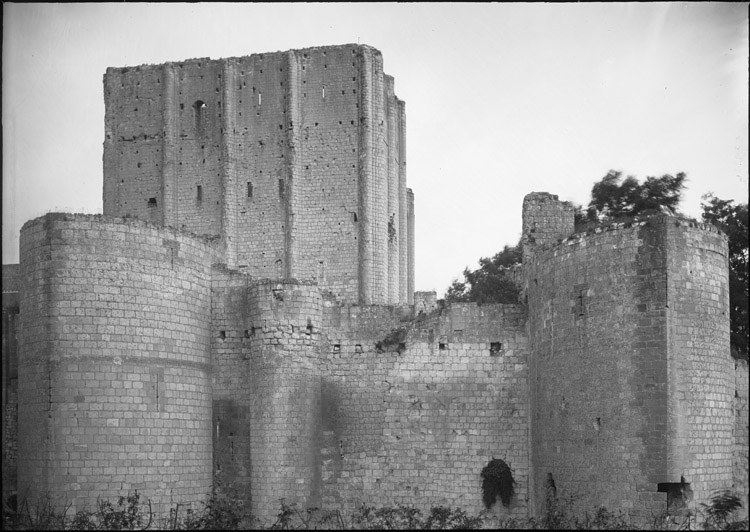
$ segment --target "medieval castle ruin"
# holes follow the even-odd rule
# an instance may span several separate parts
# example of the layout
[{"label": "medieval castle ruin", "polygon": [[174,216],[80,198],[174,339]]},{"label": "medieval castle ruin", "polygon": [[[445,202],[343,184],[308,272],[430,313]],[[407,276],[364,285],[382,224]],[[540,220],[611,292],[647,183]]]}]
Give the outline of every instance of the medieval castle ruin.
[{"label": "medieval castle ruin", "polygon": [[198,59],[160,65],[108,69],[104,77],[105,119],[103,215],[51,213],[26,223],[20,233],[20,265],[3,266],[3,493],[31,498],[50,493],[64,496],[76,509],[138,489],[161,513],[176,505],[197,506],[218,482],[246,500],[261,520],[276,516],[280,499],[306,506],[345,508],[358,504],[448,505],[476,513],[483,508],[480,471],[494,458],[504,460],[514,473],[515,495],[507,509],[498,503],[493,510],[523,517],[543,512],[547,482],[589,506],[602,505],[646,522],[665,509],[696,508],[716,489],[732,489],[748,501],[748,367],[729,356],[728,258],[726,237],[714,227],[663,216],[574,235],[572,207],[547,193],[529,193],[523,204],[523,264],[512,272],[522,291],[518,305],[435,304],[435,293],[415,292],[413,194],[406,186],[405,109],[376,49],[352,44],[216,60]]}]

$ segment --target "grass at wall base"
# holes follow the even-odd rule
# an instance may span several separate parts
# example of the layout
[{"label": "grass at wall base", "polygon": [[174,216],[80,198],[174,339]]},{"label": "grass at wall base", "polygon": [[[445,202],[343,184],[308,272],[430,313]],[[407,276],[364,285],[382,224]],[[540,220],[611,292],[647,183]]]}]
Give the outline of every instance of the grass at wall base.
[{"label": "grass at wall base", "polygon": [[12,497],[3,502],[2,529],[7,530],[241,530],[246,529],[283,530],[435,530],[495,528],[504,529],[557,530],[624,530],[628,529],[667,530],[748,530],[748,519],[736,517],[743,506],[739,498],[728,490],[715,492],[708,504],[703,504],[695,515],[672,515],[665,513],[654,517],[653,524],[644,528],[632,527],[623,514],[599,507],[591,511],[575,511],[575,498],[548,498],[545,513],[541,518],[499,518],[484,511],[471,516],[459,508],[435,506],[426,515],[419,509],[406,505],[378,508],[363,504],[351,513],[338,510],[301,509],[282,500],[274,523],[261,527],[244,502],[231,499],[217,490],[200,511],[181,509],[179,505],[171,510],[169,516],[154,516],[149,500],[143,500],[137,491],[118,498],[116,503],[104,500],[97,501],[96,508],[80,510],[71,515],[69,504],[59,512],[52,503],[54,496],[50,495],[33,505],[22,499],[19,503]]}]

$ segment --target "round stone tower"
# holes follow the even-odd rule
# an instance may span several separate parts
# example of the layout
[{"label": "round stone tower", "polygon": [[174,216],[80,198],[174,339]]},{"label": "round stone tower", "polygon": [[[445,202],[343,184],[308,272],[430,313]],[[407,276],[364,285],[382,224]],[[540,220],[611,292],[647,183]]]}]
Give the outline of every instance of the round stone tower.
[{"label": "round stone tower", "polygon": [[209,334],[211,248],[202,242],[144,222],[83,215],[50,214],[26,223],[21,232],[22,300],[20,314],[18,493],[31,501],[49,494],[61,504],[72,503],[71,511],[96,508],[97,498],[113,500],[136,490],[152,502],[152,510],[162,514],[177,504],[191,506],[205,499],[212,486],[211,396]]},{"label": "round stone tower", "polygon": [[319,447],[321,424],[320,404],[321,384],[318,351],[322,322],[322,300],[316,284],[287,280],[281,281],[263,280],[248,287],[248,322],[249,347],[244,355],[250,359],[250,436],[252,455],[250,468],[251,502],[253,514],[263,521],[271,520],[277,515],[282,497],[289,504],[296,503],[303,507],[319,506],[321,477]]},{"label": "round stone tower", "polygon": [[[707,500],[713,490],[731,486],[733,367],[729,352],[729,317],[726,237],[713,227],[659,215],[640,222],[617,224],[555,242],[548,242],[524,254],[524,282],[529,311],[529,333],[533,348],[531,365],[533,508],[542,513],[549,477],[555,481],[558,494],[574,495],[582,505],[620,508],[637,522],[651,523],[652,514],[690,509]],[[553,203],[549,218],[561,210]],[[543,209],[532,216],[544,216]]]}]

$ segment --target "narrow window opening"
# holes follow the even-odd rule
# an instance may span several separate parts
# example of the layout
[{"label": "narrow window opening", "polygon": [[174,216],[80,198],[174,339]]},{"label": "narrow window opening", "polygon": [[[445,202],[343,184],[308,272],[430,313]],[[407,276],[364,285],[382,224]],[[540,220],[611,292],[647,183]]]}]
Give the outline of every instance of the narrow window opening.
[{"label": "narrow window opening", "polygon": [[325,87],[326,86],[322,87],[322,98],[325,98]]},{"label": "narrow window opening", "polygon": [[310,319],[308,319],[306,330],[306,334],[309,336],[312,335],[313,331],[313,327],[312,323]]},{"label": "narrow window opening", "polygon": [[340,353],[341,349],[341,345],[339,344],[334,344],[333,347],[333,352],[336,353]]},{"label": "narrow window opening", "polygon": [[259,91],[258,93],[258,105],[260,106],[262,103],[262,95]]},{"label": "narrow window opening", "polygon": [[248,198],[252,198],[253,196],[253,186],[252,182],[247,182],[247,196]]},{"label": "narrow window opening", "polygon": [[353,215],[353,221],[356,222],[358,221],[358,218],[357,213],[352,213]]},{"label": "narrow window opening", "polygon": [[202,191],[202,187],[201,185],[197,185],[196,190],[196,197],[197,203],[200,205],[202,203],[203,197]]},{"label": "narrow window opening", "polygon": [[195,133],[201,136],[204,132],[206,117],[207,106],[202,100],[198,100],[193,104],[194,118],[194,125]]},{"label": "narrow window opening", "polygon": [[279,182],[279,197],[283,199],[285,192],[285,184],[283,179],[279,179],[278,184]]},{"label": "narrow window opening", "polygon": [[219,333],[219,339],[223,339],[222,340],[226,338],[226,331],[224,330],[220,330]]},{"label": "narrow window opening", "polygon": [[157,206],[157,202],[156,198],[153,197],[148,199],[148,207],[151,208],[156,208]]},{"label": "narrow window opening", "polygon": [[361,353],[363,352],[362,345],[360,344],[356,344],[355,347],[355,353]]},{"label": "narrow window opening", "polygon": [[490,356],[498,356],[501,354],[502,348],[502,343],[498,342],[492,342],[490,345]]},{"label": "narrow window opening", "polygon": [[447,344],[445,343],[439,343],[439,349],[442,350],[447,350]]},{"label": "narrow window opening", "polygon": [[325,262],[323,261],[319,261],[318,270],[318,280],[321,281],[325,279]]},{"label": "narrow window opening", "polygon": [[253,335],[251,335],[251,331],[252,330],[248,329],[244,331],[244,336],[245,338],[249,338]]},{"label": "narrow window opening", "polygon": [[579,292],[578,301],[578,313],[579,317],[583,317],[585,314],[585,300],[584,291]]}]

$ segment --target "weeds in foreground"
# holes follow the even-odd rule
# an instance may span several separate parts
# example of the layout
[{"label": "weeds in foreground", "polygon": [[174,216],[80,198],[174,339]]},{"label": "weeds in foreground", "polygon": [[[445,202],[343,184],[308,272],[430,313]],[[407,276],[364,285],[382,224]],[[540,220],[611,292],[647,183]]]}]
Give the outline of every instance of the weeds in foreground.
[{"label": "weeds in foreground", "polygon": [[[548,498],[545,514],[540,518],[492,518],[484,511],[477,515],[470,515],[459,508],[433,507],[425,516],[420,509],[406,505],[378,508],[363,504],[348,514],[338,510],[326,511],[315,508],[301,509],[282,500],[275,522],[263,529],[270,530],[306,530],[325,529],[348,530],[433,530],[478,529],[488,526],[504,529],[544,529],[615,530],[634,529],[623,514],[600,507],[591,512],[576,510],[575,499]],[[151,528],[166,530],[235,530],[260,528],[248,510],[246,503],[217,489],[200,510],[174,508],[168,517],[155,519],[150,501],[143,501],[137,491],[117,499],[117,504],[99,500],[94,511],[81,510],[70,516],[70,504],[59,509],[48,496],[33,506],[24,501],[17,505],[12,499],[5,502],[3,506],[2,528],[9,530],[144,530]],[[706,530],[748,530],[748,520],[734,517],[742,505],[740,499],[727,490],[715,492],[708,504],[702,504],[698,512],[703,517],[699,522],[694,515],[687,514],[676,520],[666,514],[654,520],[653,528],[664,530],[690,530],[698,527],[698,521]]]}]

